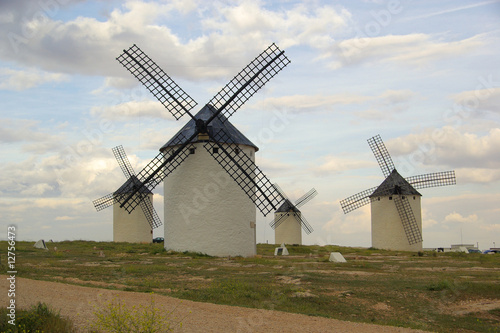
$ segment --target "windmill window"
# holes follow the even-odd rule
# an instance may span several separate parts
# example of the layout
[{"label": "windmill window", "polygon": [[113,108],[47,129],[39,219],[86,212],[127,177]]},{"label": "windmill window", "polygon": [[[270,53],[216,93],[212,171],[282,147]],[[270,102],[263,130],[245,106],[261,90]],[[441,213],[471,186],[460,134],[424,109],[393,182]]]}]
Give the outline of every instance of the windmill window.
[{"label": "windmill window", "polygon": [[405,199],[405,196],[402,196],[402,199]]},{"label": "windmill window", "polygon": [[189,153],[191,154],[195,154],[195,148],[189,148]]},{"label": "windmill window", "polygon": [[218,154],[219,152],[219,148],[215,147],[213,149],[213,154]]},{"label": "windmill window", "polygon": [[389,196],[389,200],[392,200],[392,196]]},{"label": "windmill window", "polygon": [[239,148],[235,148],[235,154],[238,155],[239,155],[240,151],[240,149]]},{"label": "windmill window", "polygon": [[416,198],[414,195],[413,197],[414,201]]},{"label": "windmill window", "polygon": [[380,197],[378,197],[377,200],[380,201]]}]

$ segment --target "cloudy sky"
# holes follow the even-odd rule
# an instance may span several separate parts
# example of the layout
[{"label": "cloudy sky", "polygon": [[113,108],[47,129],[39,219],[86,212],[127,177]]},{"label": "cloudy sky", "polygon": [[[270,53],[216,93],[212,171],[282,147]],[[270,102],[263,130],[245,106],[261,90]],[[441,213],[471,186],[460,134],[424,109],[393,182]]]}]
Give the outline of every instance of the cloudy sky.
[{"label": "cloudy sky", "polygon": [[[382,174],[366,140],[380,133],[401,175],[407,176],[455,169],[458,185],[421,190],[424,247],[447,246],[461,242],[477,244],[484,250],[500,242],[500,1],[323,1],[319,0],[231,1],[174,0],[170,1],[1,0],[0,5],[0,141],[0,208],[1,238],[5,240],[8,223],[17,225],[19,239],[112,240],[112,209],[96,212],[91,201],[113,191],[125,180],[111,152],[112,146],[123,145],[136,171],[141,169],[188,119],[175,120],[114,58],[135,42],[202,106],[251,60],[274,41],[292,62],[231,117],[231,122],[260,148],[255,162],[294,200],[313,187],[320,193],[301,210],[316,231],[304,237],[305,244],[336,244],[348,246],[371,246],[369,205],[345,215],[341,211],[339,200],[383,182]],[[274,241],[274,233],[268,224],[272,217],[257,215],[258,242]],[[161,186],[155,190],[155,208],[163,216]],[[162,236],[163,227],[156,230],[154,236]]]}]

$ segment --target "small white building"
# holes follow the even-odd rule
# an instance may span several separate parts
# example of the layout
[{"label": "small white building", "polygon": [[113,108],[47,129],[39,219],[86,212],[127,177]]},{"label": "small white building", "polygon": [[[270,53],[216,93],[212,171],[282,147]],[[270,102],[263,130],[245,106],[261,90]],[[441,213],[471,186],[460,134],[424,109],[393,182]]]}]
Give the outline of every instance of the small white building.
[{"label": "small white building", "polygon": [[[420,233],[422,232],[421,201],[421,194],[415,190],[395,169],[374,192],[370,197],[371,201],[371,221],[372,247],[382,249],[408,251],[422,251],[422,241],[410,245],[404,228],[394,200],[398,200],[402,197],[408,200],[410,206]],[[396,196],[402,196],[397,199]]]},{"label": "small white building", "polygon": [[[218,148],[211,148],[210,152],[205,149],[204,145],[208,139],[207,134],[201,134],[191,142],[189,147],[190,155],[164,181],[164,216],[165,248],[169,250],[198,252],[214,256],[239,256],[248,257],[256,254],[256,207],[247,195],[219,164],[212,155],[222,154]],[[219,142],[227,149],[232,149],[238,154],[246,154],[253,162],[258,148],[228,121],[223,114],[219,114],[207,127],[208,133],[212,134],[217,131],[223,131],[233,142]],[[175,142],[176,135],[159,150],[167,157],[184,142],[180,141]],[[212,115],[215,109],[207,104],[195,115],[196,119],[208,120]],[[184,134],[184,138],[189,138],[195,133],[196,127],[195,121],[191,119],[179,132]],[[254,170],[247,170],[250,174]]]},{"label": "small white building", "polygon": [[[120,204],[116,203],[113,207],[113,242],[152,243],[153,231],[141,207],[138,207],[129,214],[124,208],[120,208]],[[115,193],[127,193],[135,186],[139,186],[140,183],[136,176],[131,176]],[[143,186],[140,193],[143,195],[147,195],[152,205],[153,199],[153,193]]]},{"label": "small white building", "polygon": [[[276,211],[274,215],[275,222],[281,218],[285,219],[275,228],[275,244],[302,245],[302,227],[300,223],[300,216],[301,212],[287,199],[285,201]],[[282,217],[283,215],[287,215],[287,217]]]}]

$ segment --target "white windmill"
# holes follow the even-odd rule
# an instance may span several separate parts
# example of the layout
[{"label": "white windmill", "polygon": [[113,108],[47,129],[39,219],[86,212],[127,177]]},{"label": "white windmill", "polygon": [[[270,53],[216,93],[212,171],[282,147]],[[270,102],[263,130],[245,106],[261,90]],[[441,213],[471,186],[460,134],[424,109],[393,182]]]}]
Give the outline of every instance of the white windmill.
[{"label": "white windmill", "polygon": [[308,234],[314,231],[299,209],[317,195],[317,191],[313,188],[301,197],[293,205],[290,200],[278,185],[274,184],[276,188],[281,194],[285,198],[285,202],[281,205],[275,213],[274,220],[269,224],[275,231],[275,244],[302,245],[302,228]]},{"label": "white windmill", "polygon": [[398,173],[390,156],[381,138],[378,135],[369,139],[368,142],[382,170],[385,180],[377,187],[371,188],[340,201],[341,206],[345,214],[371,202],[371,217],[372,247],[382,249],[416,251],[422,250],[422,241],[421,195],[416,189],[457,184],[454,171],[450,171],[426,174],[404,178]]},{"label": "white windmill", "polygon": [[[114,205],[113,210],[113,242],[130,242],[137,243],[146,242],[148,243],[152,241],[153,229],[159,227],[162,223],[153,206],[153,194],[147,187],[141,187],[140,193],[136,195],[144,199],[140,201],[141,210],[136,210],[129,214],[128,211],[122,208],[118,205]],[[98,211],[109,206],[101,203],[113,203],[119,201],[116,199],[126,193],[132,193],[134,189],[139,187],[141,183],[137,177],[128,159],[122,146],[117,146],[112,149],[114,155],[127,180],[118,190],[103,198],[94,201],[94,205]]]},{"label": "white windmill", "polygon": [[217,256],[250,256],[256,254],[255,224],[257,207],[264,215],[276,209],[284,199],[254,162],[255,152],[259,149],[252,143],[227,120],[236,111],[256,92],[290,62],[281,50],[273,43],[239,73],[194,116],[190,111],[197,104],[172,79],[135,45],[125,51],[116,59],[129,71],[159,100],[177,120],[187,113],[192,118],[181,130],[160,149],[160,153],[136,176],[140,183],[131,192],[116,191],[110,200],[109,196],[96,200],[96,207],[106,207],[116,202],[130,213],[148,197],[143,188],[151,190],[164,180],[165,202],[165,248],[179,251],[195,251]]}]

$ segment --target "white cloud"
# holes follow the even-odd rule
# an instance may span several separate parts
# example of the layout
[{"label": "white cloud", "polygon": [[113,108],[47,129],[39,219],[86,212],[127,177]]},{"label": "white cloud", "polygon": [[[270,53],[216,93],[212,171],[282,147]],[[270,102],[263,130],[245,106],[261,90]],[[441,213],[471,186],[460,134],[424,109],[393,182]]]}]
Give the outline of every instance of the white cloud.
[{"label": "white cloud", "polygon": [[274,159],[269,159],[256,154],[256,163],[259,167],[264,173],[270,172],[274,172],[274,173],[292,169],[292,166],[286,163],[278,161]]},{"label": "white cloud", "polygon": [[428,229],[438,224],[438,223],[432,216],[432,215],[426,207],[422,207],[421,213],[422,219],[422,226],[424,230],[427,229]]},{"label": "white cloud", "polygon": [[23,142],[34,143],[41,142],[45,144],[49,143],[56,144],[61,140],[61,136],[45,133],[40,129],[41,125],[40,121],[25,119],[3,118],[0,122],[0,142],[5,143],[10,143]]},{"label": "white cloud", "polygon": [[43,72],[37,69],[17,70],[12,69],[8,68],[0,68],[0,89],[7,90],[12,90],[19,91],[35,87],[42,84],[52,82],[60,82],[67,81],[70,79],[67,75],[56,73],[51,73]]},{"label": "white cloud", "polygon": [[472,214],[468,216],[463,216],[457,212],[453,212],[453,213],[447,215],[444,219],[444,223],[477,223],[478,221],[478,217],[476,214]]},{"label": "white cloud", "polygon": [[235,6],[219,6],[213,18],[206,19],[203,23],[205,29],[223,32],[225,39],[229,33],[233,37],[238,36],[248,40],[259,40],[270,38],[280,42],[284,48],[295,45],[303,44],[321,48],[328,46],[334,41],[332,33],[346,27],[351,14],[346,10],[336,11],[332,6],[315,7],[304,4],[298,5],[289,10],[273,11],[264,9],[259,1],[243,1]]},{"label": "white cloud", "polygon": [[493,169],[471,168],[457,168],[456,171],[456,176],[460,184],[475,183],[490,184],[496,182],[500,180],[500,169]]},{"label": "white cloud", "polygon": [[489,1],[484,1],[466,5],[455,7],[437,11],[435,12],[427,13],[423,15],[416,16],[407,18],[406,20],[420,20],[435,16],[437,16],[451,13],[477,7],[491,4],[498,3],[498,0],[491,0]]},{"label": "white cloud", "polygon": [[256,108],[265,109],[284,109],[291,112],[305,112],[311,110],[330,110],[334,109],[336,105],[359,104],[372,99],[372,97],[349,93],[343,93],[345,94],[325,95],[298,95],[270,98],[260,101],[256,104]]},{"label": "white cloud", "polygon": [[20,194],[27,196],[40,196],[44,194],[46,192],[54,189],[54,187],[46,183],[40,183],[36,184],[31,184],[27,186],[29,187],[25,189],[20,192]]},{"label": "white cloud", "polygon": [[372,37],[362,37],[344,40],[337,43],[330,49],[323,54],[323,58],[334,58],[329,65],[334,69],[350,65],[357,65],[365,63],[394,63],[406,66],[417,67],[422,67],[434,61],[446,58],[454,57],[460,54],[468,53],[488,43],[485,36],[479,35],[466,39],[455,41],[443,41],[434,36],[428,35],[421,33],[415,33],[406,35],[391,35]]},{"label": "white cloud", "polygon": [[348,158],[342,158],[335,156],[328,155],[328,156],[323,157],[323,161],[316,167],[312,169],[315,173],[321,176],[333,174],[338,174],[349,170],[374,167],[375,164],[372,162]]},{"label": "white cloud", "polygon": [[129,118],[147,117],[161,119],[175,120],[171,114],[167,110],[159,101],[147,100],[141,101],[131,101],[122,103],[115,105],[103,107],[92,107],[90,111],[92,116],[113,120],[123,120]]},{"label": "white cloud", "polygon": [[[500,113],[500,86],[499,88],[500,82],[491,82],[491,75],[489,79],[484,77],[480,78],[481,85],[478,86],[478,89],[471,91],[465,91],[451,96],[455,103],[468,110],[475,111],[487,111]],[[465,116],[467,116],[466,110],[462,110]],[[494,85],[498,87],[493,87]]]},{"label": "white cloud", "polygon": [[334,235],[342,234],[343,235],[362,234],[364,233],[368,235],[370,234],[371,226],[371,219],[370,206],[369,205],[359,208],[354,212],[348,214],[342,215],[339,211],[332,219],[325,223],[323,229],[328,233]]},{"label": "white cloud", "polygon": [[419,133],[411,134],[387,141],[388,150],[395,156],[401,156],[400,161],[408,167],[412,165],[443,165],[453,168],[465,168],[464,171],[472,169],[491,169],[496,170],[500,168],[500,128],[491,128],[488,133],[483,135],[473,133],[461,132],[459,129],[448,126],[440,128],[427,129]]},{"label": "white cloud", "polygon": [[[23,196],[29,198],[42,198],[46,199],[51,197],[72,198],[81,197],[94,198],[106,191],[111,192],[123,179],[118,179],[119,173],[109,174],[108,170],[116,169],[118,165],[110,153],[107,159],[100,156],[100,151],[96,150],[91,154],[80,156],[71,155],[73,150],[62,150],[61,152],[53,153],[46,157],[31,157],[23,161],[3,164],[0,168],[0,187],[4,195],[8,197],[16,197]],[[98,179],[104,188],[98,183],[93,183]]]},{"label": "white cloud", "polygon": [[[317,94],[315,95],[293,95],[273,98],[267,98],[256,103],[255,108],[266,109],[283,109],[292,112],[306,112],[314,110],[319,111],[337,110],[337,106],[357,104],[358,105],[369,102],[373,105],[383,108],[389,108],[393,110],[409,103],[417,94],[410,90],[386,90],[379,95],[373,96],[357,94],[359,93],[346,92],[338,94],[324,95]],[[365,111],[357,113],[362,117]]]},{"label": "white cloud", "polygon": [[76,217],[66,216],[58,216],[54,219],[57,221],[63,221],[72,220],[76,219]]},{"label": "white cloud", "polygon": [[[128,46],[137,43],[153,59],[161,64],[168,57],[168,73],[176,77],[200,78],[204,79],[226,77],[234,74],[232,67],[241,67],[241,58],[250,59],[272,42],[276,42],[283,48],[301,44],[315,48],[328,46],[334,41],[333,34],[345,27],[351,15],[346,9],[337,10],[331,6],[317,6],[304,4],[272,11],[264,8],[264,4],[256,1],[242,1],[235,4],[212,3],[191,1],[184,3],[178,1],[165,3],[134,1],[128,1],[120,8],[114,9],[109,15],[107,21],[100,21],[94,18],[81,16],[69,22],[57,21],[57,15],[47,16],[41,21],[29,20],[20,24],[7,24],[3,29],[18,37],[3,40],[0,50],[0,57],[28,67],[35,64],[40,68],[50,72],[126,77],[127,73],[114,59]],[[197,20],[201,26],[201,34],[189,39],[184,39],[171,30],[164,22],[179,20],[179,11],[183,16],[182,25],[191,20]],[[17,8],[14,16],[20,16],[21,9]],[[26,31],[34,32],[26,36]]]},{"label": "white cloud", "polygon": [[381,94],[380,99],[382,104],[389,105],[399,104],[403,103],[407,103],[411,101],[417,93],[407,89],[404,90],[388,90]]},{"label": "white cloud", "polygon": [[481,229],[486,230],[492,232],[500,232],[500,224],[493,224],[489,225],[484,225],[480,227]]}]

